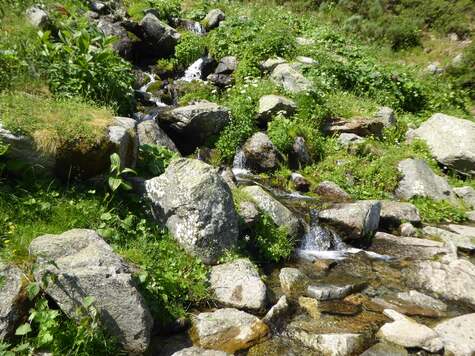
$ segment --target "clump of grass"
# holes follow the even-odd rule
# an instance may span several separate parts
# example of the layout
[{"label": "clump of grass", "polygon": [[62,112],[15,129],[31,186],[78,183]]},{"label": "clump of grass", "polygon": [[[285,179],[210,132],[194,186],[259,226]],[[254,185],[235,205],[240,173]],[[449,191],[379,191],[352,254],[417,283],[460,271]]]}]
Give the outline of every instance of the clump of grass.
[{"label": "clump of grass", "polygon": [[20,92],[0,93],[0,121],[5,128],[15,133],[31,137],[42,152],[54,154],[61,146],[68,144],[79,144],[84,148],[91,147],[99,143],[105,138],[106,128],[113,120],[113,115],[109,110],[85,103],[77,99],[68,99],[56,100],[50,97],[44,97]]},{"label": "clump of grass", "polygon": [[411,202],[418,208],[423,222],[426,223],[440,224],[441,223],[460,223],[466,221],[467,219],[464,208],[455,206],[448,202],[444,200],[440,201],[435,201],[429,198],[418,197],[411,200]]}]

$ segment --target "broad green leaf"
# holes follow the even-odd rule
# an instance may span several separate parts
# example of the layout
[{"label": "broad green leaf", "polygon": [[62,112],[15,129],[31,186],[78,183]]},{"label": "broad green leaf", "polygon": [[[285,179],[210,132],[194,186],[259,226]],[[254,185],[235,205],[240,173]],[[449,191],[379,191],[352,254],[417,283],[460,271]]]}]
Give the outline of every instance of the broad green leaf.
[{"label": "broad green leaf", "polygon": [[15,335],[22,336],[26,335],[27,334],[32,331],[30,324],[26,323],[21,325],[16,329]]}]

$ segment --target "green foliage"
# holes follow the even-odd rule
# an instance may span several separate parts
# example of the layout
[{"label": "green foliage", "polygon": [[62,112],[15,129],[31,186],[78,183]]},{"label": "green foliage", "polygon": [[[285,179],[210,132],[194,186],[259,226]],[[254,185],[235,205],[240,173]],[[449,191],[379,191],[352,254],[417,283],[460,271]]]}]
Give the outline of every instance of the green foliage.
[{"label": "green foliage", "polygon": [[130,242],[127,250],[122,251],[125,257],[141,267],[141,272],[138,277],[145,297],[152,310],[156,322],[162,326],[172,322],[177,318],[185,315],[186,311],[191,305],[204,302],[208,296],[208,292],[206,284],[208,270],[196,257],[192,257],[179,247],[169,234],[163,233],[159,235],[149,235]]},{"label": "green foliage", "polygon": [[105,37],[99,30],[89,25],[82,18],[61,23],[57,38],[52,37],[49,32],[40,32],[40,38],[42,45],[41,58],[43,71],[52,93],[60,97],[72,97],[79,96],[96,102],[101,105],[113,107],[122,113],[130,112],[132,101],[132,89],[133,77],[131,73],[131,65],[119,57],[113,50],[111,46],[114,39]]},{"label": "green foliage", "polygon": [[118,344],[113,337],[105,333],[101,325],[97,309],[93,305],[93,298],[85,298],[83,305],[76,310],[75,316],[75,320],[70,320],[60,311],[49,306],[46,298],[42,297],[37,299],[35,307],[31,309],[29,313],[28,322],[21,325],[16,329],[16,335],[21,338],[21,342],[9,350],[17,355],[30,355],[36,351],[45,349],[50,351],[54,354],[71,355],[91,355],[95,354],[104,355],[121,354]]},{"label": "green foliage", "polygon": [[178,157],[177,153],[172,151],[166,147],[162,146],[145,144],[139,147],[139,156],[137,165],[137,169],[140,175],[146,177],[155,177],[163,174],[165,170],[173,159]]},{"label": "green foliage", "polygon": [[275,263],[289,258],[294,250],[295,244],[295,240],[289,236],[288,231],[285,227],[279,227],[275,225],[270,217],[265,214],[261,214],[258,221],[251,231],[251,235],[249,239],[248,248],[251,254],[254,253],[256,260],[262,263]]},{"label": "green foliage", "polygon": [[411,199],[411,202],[418,208],[423,222],[426,223],[440,224],[441,223],[459,223],[465,221],[466,219],[465,209],[455,206],[444,200],[442,201],[435,201],[428,198],[419,197]]},{"label": "green foliage", "polygon": [[288,153],[291,150],[295,135],[295,123],[291,120],[280,115],[274,118],[268,125],[267,133],[272,142],[280,152]]},{"label": "green foliage", "polygon": [[117,153],[113,153],[110,157],[110,162],[111,162],[109,175],[107,180],[108,186],[111,192],[111,198],[113,198],[116,193],[120,188],[127,191],[132,189],[132,186],[124,179],[127,174],[137,174],[133,169],[125,167],[126,168],[122,168],[121,164],[120,157]]},{"label": "green foliage", "polygon": [[420,31],[415,24],[407,20],[398,20],[391,23],[389,27],[386,30],[386,36],[393,50],[399,50],[417,46],[421,45],[421,36]]},{"label": "green foliage", "polygon": [[461,63],[457,64],[453,64],[448,68],[447,73],[450,78],[454,81],[456,86],[468,92],[471,98],[475,100],[475,44],[471,43],[468,47],[466,47],[462,55]]},{"label": "green foliage", "polygon": [[190,32],[184,32],[180,38],[179,42],[175,48],[175,56],[176,60],[181,67],[185,68],[204,55],[206,50],[205,41],[204,37],[194,34]]},{"label": "green foliage", "polygon": [[179,17],[181,10],[181,1],[177,0],[125,0],[124,3],[130,16],[136,20],[140,20],[143,18],[145,10],[152,9],[158,13],[158,17],[163,20],[169,20],[173,18]]}]

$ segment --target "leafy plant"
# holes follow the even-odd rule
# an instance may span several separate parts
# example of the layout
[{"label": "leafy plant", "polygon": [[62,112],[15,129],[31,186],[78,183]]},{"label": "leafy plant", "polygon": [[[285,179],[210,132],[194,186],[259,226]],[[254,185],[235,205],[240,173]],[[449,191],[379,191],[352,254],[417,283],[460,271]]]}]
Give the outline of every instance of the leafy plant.
[{"label": "leafy plant", "polygon": [[113,153],[110,157],[111,164],[110,169],[110,173],[107,180],[109,189],[112,192],[112,198],[119,189],[129,190],[133,189],[131,185],[125,181],[124,177],[128,174],[137,174],[134,170],[130,168],[122,168],[121,163],[120,157],[117,153]]},{"label": "leafy plant", "polygon": [[96,102],[102,105],[111,106],[123,113],[130,112],[132,101],[132,88],[133,78],[130,64],[119,57],[113,50],[111,46],[114,40],[110,37],[106,37],[94,27],[88,25],[83,20],[71,21],[62,23],[56,39],[50,32],[39,32],[42,48],[41,55],[43,70],[51,90],[56,95],[62,97],[70,97],[79,96]]},{"label": "leafy plant", "polygon": [[190,32],[184,32],[180,38],[179,42],[175,48],[175,57],[177,62],[182,68],[186,68],[196,60],[204,55],[206,50],[205,41],[204,37],[194,34]]},{"label": "leafy plant", "polygon": [[177,0],[125,0],[124,2],[130,16],[136,20],[140,20],[144,15],[145,10],[150,9],[155,10],[159,18],[163,20],[169,20],[173,18],[179,17],[181,10],[181,1]]},{"label": "leafy plant", "polygon": [[464,221],[468,218],[466,218],[465,210],[459,207],[455,206],[448,202],[444,200],[440,201],[435,201],[428,198],[419,197],[411,199],[411,201],[418,209],[421,215],[422,221],[425,223],[433,223],[437,224],[442,223],[459,223]]},{"label": "leafy plant", "polygon": [[172,151],[166,147],[162,146],[145,144],[139,147],[139,155],[137,167],[138,171],[144,176],[149,177],[154,177],[163,174],[165,170],[168,166],[172,160],[178,157],[177,153]]}]

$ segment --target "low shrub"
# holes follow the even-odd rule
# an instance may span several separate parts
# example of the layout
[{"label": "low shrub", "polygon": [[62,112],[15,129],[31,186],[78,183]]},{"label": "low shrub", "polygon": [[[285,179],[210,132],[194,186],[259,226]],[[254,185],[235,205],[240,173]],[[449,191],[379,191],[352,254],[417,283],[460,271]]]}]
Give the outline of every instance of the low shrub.
[{"label": "low shrub", "polygon": [[459,223],[464,221],[467,219],[464,209],[453,205],[446,201],[435,201],[429,198],[418,197],[410,200],[418,209],[420,213],[422,221],[425,223],[437,224],[444,223]]},{"label": "low shrub", "polygon": [[178,64],[183,68],[185,68],[204,55],[206,50],[205,41],[204,37],[188,32],[182,34],[179,42],[175,48],[175,57]]},{"label": "low shrub", "polygon": [[153,177],[161,175],[165,170],[168,166],[171,160],[179,156],[178,154],[163,146],[145,144],[139,147],[139,155],[137,165],[137,170],[140,175],[144,177]]},{"label": "low shrub", "polygon": [[388,40],[393,50],[399,50],[414,47],[421,45],[421,34],[419,28],[413,23],[407,19],[401,19],[395,18],[387,28],[385,31],[385,36]]},{"label": "low shrub", "polygon": [[181,1],[177,0],[125,0],[124,5],[126,6],[128,14],[135,20],[140,20],[143,18],[145,10],[152,9],[158,13],[158,17],[163,20],[167,21],[175,17],[179,17],[181,10]]}]

